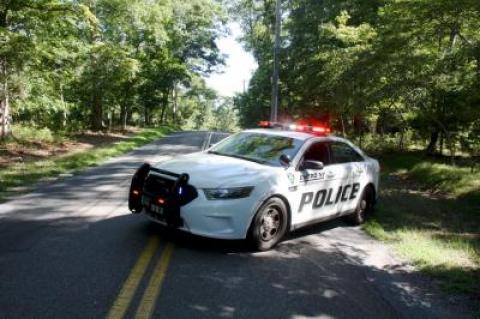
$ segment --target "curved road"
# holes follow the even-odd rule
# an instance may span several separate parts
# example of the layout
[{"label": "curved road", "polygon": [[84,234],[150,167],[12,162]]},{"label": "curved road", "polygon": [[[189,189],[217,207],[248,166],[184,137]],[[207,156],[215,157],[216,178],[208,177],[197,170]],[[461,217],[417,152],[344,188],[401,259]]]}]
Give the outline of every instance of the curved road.
[{"label": "curved road", "polygon": [[222,138],[223,134],[204,132],[180,132],[169,136],[75,176],[65,178],[0,206],[0,318],[157,318],[459,318],[470,318],[471,310],[440,293],[433,283],[390,254],[387,247],[365,235],[360,229],[348,227],[339,222],[332,222],[300,230],[291,235],[274,250],[262,253],[251,252],[242,241],[215,241],[171,231],[151,223],[142,216],[129,214],[126,198],[132,172],[144,161],[158,162],[179,154],[196,151]]}]

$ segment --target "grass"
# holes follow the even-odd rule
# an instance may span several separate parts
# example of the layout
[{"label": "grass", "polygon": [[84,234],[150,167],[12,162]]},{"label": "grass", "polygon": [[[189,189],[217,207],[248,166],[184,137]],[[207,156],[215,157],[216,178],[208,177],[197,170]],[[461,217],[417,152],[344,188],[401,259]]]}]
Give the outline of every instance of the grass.
[{"label": "grass", "polygon": [[420,152],[410,152],[406,153],[397,153],[381,156],[386,172],[404,175],[414,181],[420,189],[429,191],[433,193],[442,193],[449,198],[470,199],[472,203],[480,203],[480,168],[472,169],[472,164],[464,160],[456,165],[446,164],[444,160],[427,157]]},{"label": "grass", "polygon": [[392,245],[395,251],[408,260],[419,269],[439,279],[443,287],[448,291],[466,293],[480,298],[480,171],[473,171],[467,167],[449,165],[434,159],[424,157],[419,153],[399,153],[379,157],[383,170],[381,196],[376,212],[363,228],[371,235]]},{"label": "grass", "polygon": [[67,138],[66,134],[62,132],[53,132],[47,128],[35,128],[30,126],[20,125],[12,125],[12,135],[9,139],[19,144],[44,143],[55,144],[60,143],[66,140]]},{"label": "grass", "polygon": [[[0,201],[4,200],[9,194],[21,192],[25,192],[31,189],[34,184],[45,179],[55,177],[64,173],[74,173],[84,168],[97,165],[112,157],[125,153],[150,142],[163,136],[170,131],[170,127],[145,129],[123,141],[107,145],[101,146],[67,155],[50,157],[46,159],[14,164],[0,170]],[[30,138],[27,130],[23,135],[16,135],[15,137],[19,143],[28,143]],[[56,138],[45,137],[46,134],[40,134],[34,138],[36,143],[40,140],[53,142]]]}]

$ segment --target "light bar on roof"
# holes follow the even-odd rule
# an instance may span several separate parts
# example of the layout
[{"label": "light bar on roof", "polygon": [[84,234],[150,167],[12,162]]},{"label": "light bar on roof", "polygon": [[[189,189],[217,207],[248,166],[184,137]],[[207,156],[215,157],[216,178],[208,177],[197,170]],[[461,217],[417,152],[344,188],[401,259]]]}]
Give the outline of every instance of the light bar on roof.
[{"label": "light bar on roof", "polygon": [[326,125],[310,125],[301,123],[285,123],[265,121],[260,121],[259,126],[263,128],[280,128],[286,130],[296,131],[299,132],[304,132],[319,135],[325,135],[330,133],[331,129]]},{"label": "light bar on roof", "polygon": [[271,122],[267,121],[260,121],[259,124],[259,126],[263,128],[267,128],[271,127]]}]

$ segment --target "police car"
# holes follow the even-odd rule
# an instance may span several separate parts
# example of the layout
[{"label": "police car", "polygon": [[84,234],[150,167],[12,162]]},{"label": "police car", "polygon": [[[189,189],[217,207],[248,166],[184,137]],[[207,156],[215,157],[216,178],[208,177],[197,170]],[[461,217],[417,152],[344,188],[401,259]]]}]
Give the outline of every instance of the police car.
[{"label": "police car", "polygon": [[274,246],[287,232],[310,224],[328,220],[342,216],[352,224],[362,224],[377,200],[379,181],[379,163],[346,139],[328,135],[329,129],[322,126],[285,125],[266,122],[260,122],[264,128],[247,130],[232,135],[204,151],[181,156],[155,165],[143,164],[133,176],[129,196],[129,208],[134,213],[144,213],[154,221],[201,236],[223,239],[249,239],[257,250],[267,250]]}]

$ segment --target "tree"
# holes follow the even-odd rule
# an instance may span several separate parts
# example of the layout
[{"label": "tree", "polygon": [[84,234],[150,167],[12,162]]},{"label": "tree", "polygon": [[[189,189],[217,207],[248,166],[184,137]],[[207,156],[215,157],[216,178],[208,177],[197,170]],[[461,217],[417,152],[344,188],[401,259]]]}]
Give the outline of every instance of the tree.
[{"label": "tree", "polygon": [[[13,115],[15,121],[53,129],[72,130],[89,128],[95,130],[103,130],[118,125],[124,128],[129,124],[163,124],[180,122],[176,94],[183,89],[188,91],[194,78],[214,71],[223,61],[214,40],[224,32],[225,15],[221,7],[215,0],[198,0],[180,3],[174,1],[124,0],[39,0],[15,1],[3,0],[0,4],[0,33],[2,45],[0,49],[0,109]],[[1,127],[6,127],[6,123],[0,118]]]},{"label": "tree", "polygon": [[[375,132],[369,122],[394,118],[402,124],[398,126],[401,142],[407,129],[413,130],[421,138],[428,139],[427,152],[432,153],[443,148],[444,141],[452,152],[460,145],[466,149],[472,149],[473,145],[478,145],[473,133],[478,124],[479,111],[480,37],[477,31],[480,26],[480,2],[473,0],[450,1],[446,0],[383,0],[373,1],[343,0],[337,1],[291,0],[283,2],[285,15],[282,37],[281,68],[281,114],[288,120],[309,116],[331,116],[334,127],[345,135],[354,133],[357,137],[368,131]],[[249,125],[265,118],[270,87],[272,36],[272,1],[237,0],[234,7],[246,34],[243,40],[246,48],[250,49],[260,65],[251,81],[248,92],[237,96],[235,100],[242,125]],[[385,113],[393,113],[389,118]]]},{"label": "tree", "polygon": [[2,44],[0,50],[0,81],[1,85],[0,94],[1,125],[0,136],[4,137],[8,132],[8,119],[11,113],[10,104],[21,92],[22,86],[25,82],[23,76],[36,69],[41,69],[44,64],[52,63],[55,49],[60,49],[68,45],[69,37],[74,30],[74,25],[81,19],[86,19],[91,14],[84,6],[70,1],[40,0],[11,1],[3,0],[0,4],[0,40]]}]

